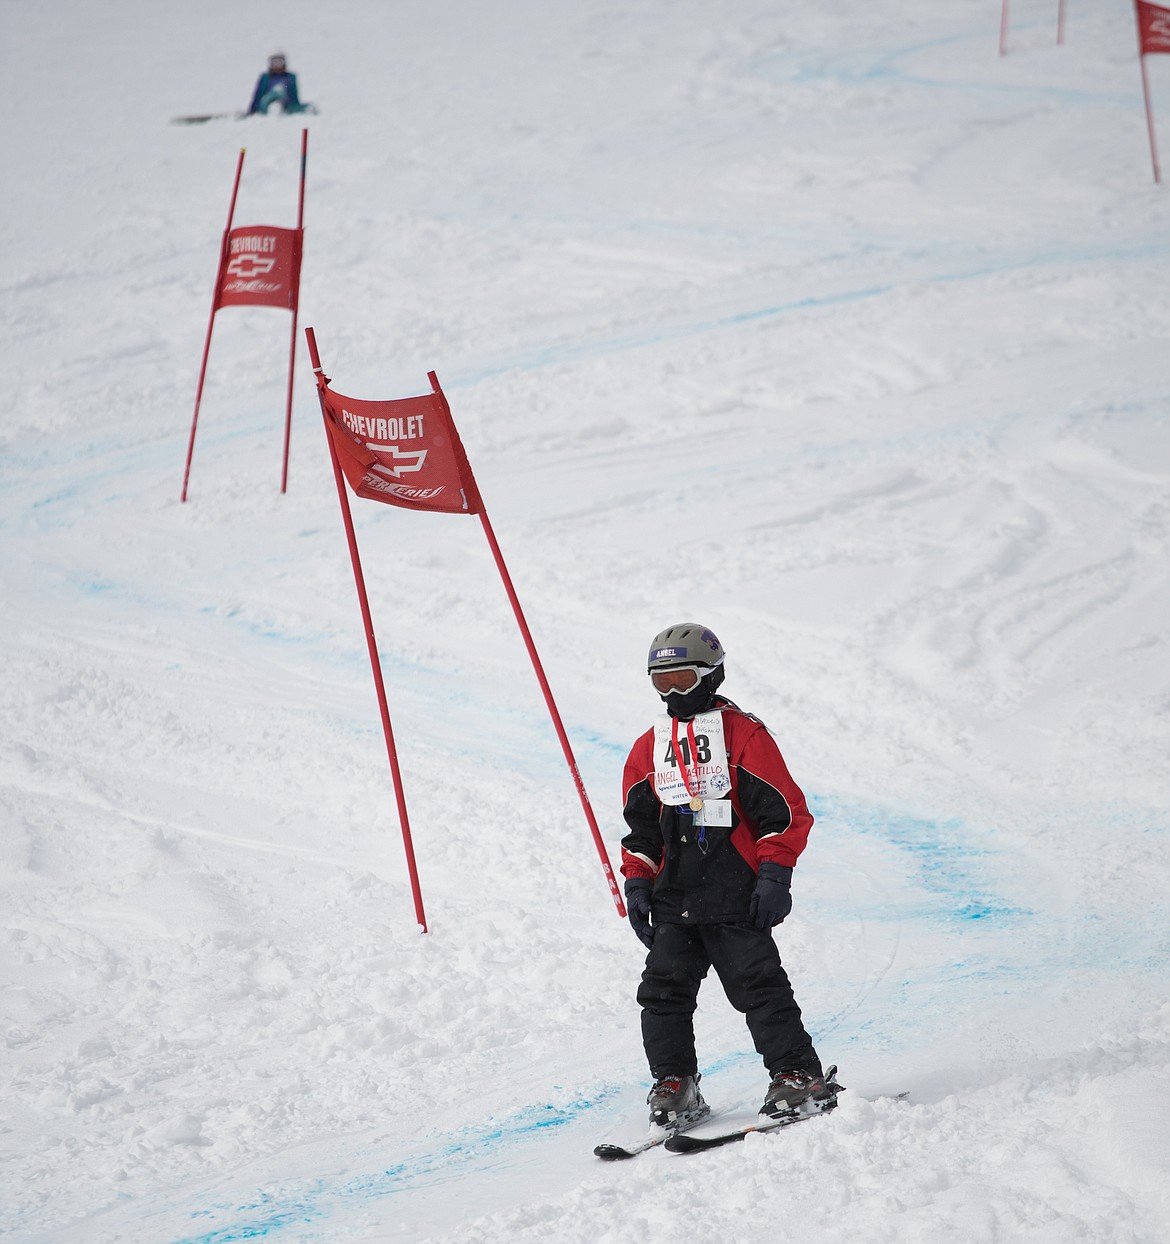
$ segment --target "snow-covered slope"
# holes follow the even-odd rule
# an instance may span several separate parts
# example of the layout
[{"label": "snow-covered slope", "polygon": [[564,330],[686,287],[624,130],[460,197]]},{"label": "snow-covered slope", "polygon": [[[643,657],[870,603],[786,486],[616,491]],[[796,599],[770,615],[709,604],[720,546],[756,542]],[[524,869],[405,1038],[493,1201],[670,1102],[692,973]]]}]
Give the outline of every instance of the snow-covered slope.
[{"label": "snow-covered slope", "polygon": [[[1009,56],[997,56],[999,7],[988,0],[850,0],[802,7],[741,0],[255,3],[7,5],[0,44],[5,184],[0,316],[9,397],[0,420],[0,920],[3,981],[0,1228],[24,1244],[272,1240],[649,1241],[1160,1241],[1170,1218],[1170,1009],[1167,992],[1170,790],[1170,198],[1151,181],[1131,11],[1124,0],[1071,0],[1065,46],[1055,46],[1056,3],[1016,0]],[[287,314],[231,309],[218,316],[187,505],[178,494],[216,254],[239,147],[247,148],[236,223],[294,224],[301,123],[289,117],[171,127],[171,115],[242,107],[268,53],[280,48],[320,111],[310,125],[302,313],[341,392],[374,399],[425,391],[432,367],[443,381],[616,862],[624,752],[657,708],[641,671],[648,639],[665,623],[695,616],[715,628],[729,652],[728,692],[771,726],[818,819],[778,941],[820,1050],[850,1088],[833,1117],[715,1154],[601,1166],[591,1146],[640,1129],[646,1085],[634,1002],[641,948],[614,911],[569,777],[476,521],[355,504],[432,932],[417,933],[337,503],[306,358],[299,358],[289,494],[278,495]],[[697,1016],[708,1100],[727,1110],[755,1108],[765,1083],[741,1020],[709,981]],[[1150,59],[1151,84],[1170,135],[1170,58]]]}]

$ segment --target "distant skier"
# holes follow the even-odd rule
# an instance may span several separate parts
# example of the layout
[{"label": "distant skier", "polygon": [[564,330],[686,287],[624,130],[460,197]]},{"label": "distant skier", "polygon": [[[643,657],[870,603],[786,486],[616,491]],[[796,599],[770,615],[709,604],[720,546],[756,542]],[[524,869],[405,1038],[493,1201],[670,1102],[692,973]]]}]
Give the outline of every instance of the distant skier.
[{"label": "distant skier", "polygon": [[806,843],[813,819],[767,727],[716,692],[724,678],[724,650],[713,632],[694,622],[665,628],[652,642],[647,673],[667,710],[632,747],[624,772],[624,817],[631,831],[622,840],[622,875],[631,925],[649,951],[637,997],[642,1010],[643,1042],[654,1084],[648,1097],[651,1124],[665,1129],[689,1125],[710,1112],[700,1092],[693,1019],[700,984],[713,965],[732,1006],[745,1015],[749,1030],[772,1078],[759,1113],[772,1117],[832,1108],[839,1085],[827,1083],[770,931],[790,913],[792,868]]},{"label": "distant skier", "polygon": [[247,115],[260,113],[266,114],[272,106],[277,105],[286,113],[316,112],[313,104],[304,104],[299,100],[296,75],[288,71],[285,54],[277,53],[269,58],[267,71],[258,78]]}]

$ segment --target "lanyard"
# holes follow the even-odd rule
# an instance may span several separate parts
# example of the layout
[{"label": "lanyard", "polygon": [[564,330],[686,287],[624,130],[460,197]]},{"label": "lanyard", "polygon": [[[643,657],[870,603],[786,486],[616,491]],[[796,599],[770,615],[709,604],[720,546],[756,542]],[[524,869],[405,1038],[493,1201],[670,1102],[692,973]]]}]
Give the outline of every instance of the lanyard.
[{"label": "lanyard", "polygon": [[[692,812],[701,811],[704,802],[697,793],[698,781],[697,772],[694,781],[694,788],[687,773],[686,760],[679,747],[678,726],[678,718],[672,718],[672,744],[675,757],[678,763],[680,776],[685,790],[690,797],[690,808]],[[693,721],[687,720],[687,750],[692,759],[695,757],[696,748]]]},{"label": "lanyard", "polygon": [[[687,720],[687,750],[696,767],[693,788],[691,778],[687,775],[686,759],[680,750],[678,732],[678,718],[672,718],[672,745],[684,788],[690,797],[689,807],[692,814],[700,812],[704,805],[704,800],[697,794],[698,782],[695,738],[693,720]],[[698,828],[697,844],[703,853],[707,851],[706,826],[701,824]]]}]

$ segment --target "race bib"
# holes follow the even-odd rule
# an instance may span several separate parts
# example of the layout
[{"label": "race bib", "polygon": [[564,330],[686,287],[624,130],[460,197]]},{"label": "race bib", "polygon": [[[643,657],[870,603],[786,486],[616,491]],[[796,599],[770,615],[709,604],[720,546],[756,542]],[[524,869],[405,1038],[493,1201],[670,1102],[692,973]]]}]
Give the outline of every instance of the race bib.
[{"label": "race bib", "polygon": [[[722,713],[717,711],[696,716],[690,724],[678,722],[676,731],[674,720],[666,714],[655,718],[655,766],[653,780],[655,792],[662,803],[671,806],[688,805],[694,796],[707,802],[725,799],[731,789],[731,784]],[[721,823],[710,819],[707,824]]]}]

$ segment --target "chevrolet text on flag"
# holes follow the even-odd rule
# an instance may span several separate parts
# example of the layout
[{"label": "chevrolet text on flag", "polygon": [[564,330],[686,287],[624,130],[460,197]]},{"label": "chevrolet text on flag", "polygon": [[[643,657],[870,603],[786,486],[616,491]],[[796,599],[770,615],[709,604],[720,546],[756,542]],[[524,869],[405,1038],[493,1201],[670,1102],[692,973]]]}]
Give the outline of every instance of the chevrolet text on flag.
[{"label": "chevrolet text on flag", "polygon": [[1150,3],[1146,0],[1135,0],[1140,66],[1154,181],[1160,183],[1160,171],[1149,83],[1145,57],[1152,54],[1170,54],[1170,9]]},{"label": "chevrolet text on flag", "polygon": [[294,229],[262,225],[232,229],[232,224],[246,150],[239,153],[225,230],[223,235],[213,297],[200,368],[180,500],[186,502],[197,426],[216,312],[227,306],[270,306],[292,311],[280,493],[287,490],[288,466],[299,295],[304,232],[303,228],[308,129],[302,130],[297,224]]},{"label": "chevrolet text on flag", "polygon": [[383,401],[367,401],[346,397],[333,390],[322,369],[313,328],[306,328],[306,338],[316,381],[379,707],[418,924],[425,933],[427,925],[389,709],[346,486],[358,496],[409,509],[478,515],[540,686],[588,824],[619,917],[627,916],[622,897],[555,701],[446,400],[434,372],[428,373],[432,392],[416,397]]},{"label": "chevrolet text on flag", "polygon": [[326,387],[320,393],[326,428],[348,484],[356,495],[408,508],[472,514],[480,510],[473,477],[439,391],[419,397],[385,401],[366,401],[345,397]]},{"label": "chevrolet text on flag", "polygon": [[1136,0],[1140,50],[1142,54],[1170,53],[1170,10],[1143,0]]},{"label": "chevrolet text on flag", "polygon": [[295,309],[298,297],[302,249],[303,230],[268,226],[255,226],[229,230],[224,261],[221,265],[215,301],[215,309],[233,305],[256,305]]}]

